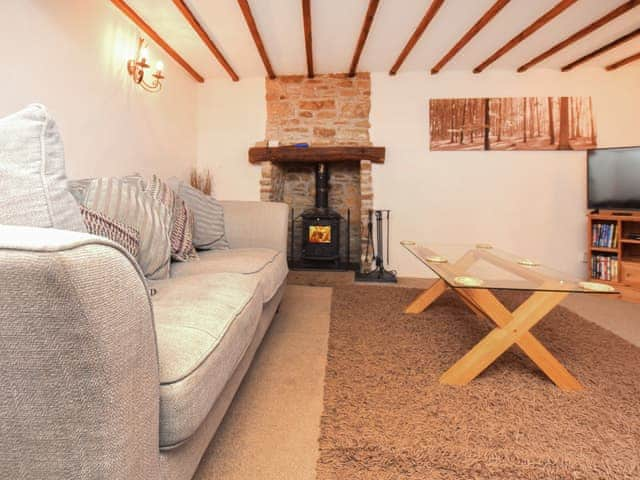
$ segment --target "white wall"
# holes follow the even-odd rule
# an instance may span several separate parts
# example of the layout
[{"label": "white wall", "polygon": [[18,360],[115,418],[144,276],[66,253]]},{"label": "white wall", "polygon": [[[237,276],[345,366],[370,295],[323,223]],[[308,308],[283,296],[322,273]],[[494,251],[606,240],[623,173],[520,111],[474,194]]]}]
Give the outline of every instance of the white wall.
[{"label": "white wall", "polygon": [[225,79],[210,79],[198,89],[198,136],[197,163],[199,169],[210,169],[212,174],[214,195],[227,200],[260,200],[260,166],[248,164],[248,149],[265,136],[266,115],[265,78],[251,78],[232,83]]},{"label": "white wall", "polygon": [[135,50],[139,30],[107,0],[22,0],[0,2],[0,58],[3,66],[0,81],[0,118],[34,102],[45,104],[58,122],[65,146],[68,177],[73,178],[102,175],[117,175],[133,173],[187,176],[196,159],[196,82],[189,76],[155,44],[149,43],[152,62],[163,60],[166,71],[165,87],[161,93],[149,94],[133,84],[126,71],[126,61]]},{"label": "white wall", "polygon": [[421,73],[402,74],[394,78],[382,73],[372,75],[371,139],[374,144],[387,146],[387,162],[383,165],[374,165],[373,177],[375,207],[392,209],[391,264],[404,276],[424,275],[424,268],[398,244],[403,238],[435,243],[465,243],[488,242],[507,250],[530,257],[575,275],[584,275],[583,253],[586,247],[586,152],[429,152],[428,98],[571,95],[592,96],[599,146],[640,145],[640,69],[628,69],[609,74],[601,70],[580,69],[573,74],[535,70],[523,75],[500,71],[488,71],[480,75],[463,72],[444,72],[434,77]]},{"label": "white wall", "polygon": [[[388,147],[385,165],[374,165],[374,200],[376,208],[392,209],[391,266],[404,276],[425,276],[427,271],[399,246],[401,239],[443,243],[463,243],[490,242],[507,250],[534,258],[574,275],[583,275],[586,267],[581,262],[586,240],[586,219],[585,152],[429,152],[428,98],[448,97],[592,95],[600,146],[640,145],[640,67],[630,67],[611,73],[582,67],[573,73],[537,70],[520,75],[509,72],[490,70],[480,75],[464,72],[443,72],[436,77],[423,73],[409,73],[391,77],[384,73],[372,74],[371,136],[374,144]],[[212,168],[218,196],[222,198],[259,199],[259,167],[248,165],[247,148],[265,137],[265,101],[264,78],[244,80],[236,84],[224,81],[207,83],[199,91],[198,166]]]}]

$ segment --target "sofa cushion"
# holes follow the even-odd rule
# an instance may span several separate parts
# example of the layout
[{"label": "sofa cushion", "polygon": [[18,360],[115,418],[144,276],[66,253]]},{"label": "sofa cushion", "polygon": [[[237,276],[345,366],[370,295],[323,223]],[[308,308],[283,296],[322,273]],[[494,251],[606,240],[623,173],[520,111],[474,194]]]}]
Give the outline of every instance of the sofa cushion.
[{"label": "sofa cushion", "polygon": [[161,180],[157,175],[153,175],[144,188],[145,192],[165,205],[171,213],[171,229],[170,236],[172,259],[179,261],[188,261],[197,258],[197,254],[193,244],[194,216],[193,212],[187,207],[184,201],[170,188],[168,184]]},{"label": "sofa cushion", "polygon": [[137,259],[147,278],[155,280],[167,278],[170,270],[169,266],[171,254],[170,241],[171,213],[160,201],[145,193],[142,189],[142,183],[131,180],[125,180],[113,177],[94,178],[82,189],[76,188],[81,182],[73,182],[74,195],[78,199],[80,204],[90,209],[100,212],[117,221],[133,226],[140,234],[140,250]]},{"label": "sofa cushion", "polygon": [[0,119],[0,224],[53,228],[85,232],[85,227],[78,207],[67,187],[62,140],[55,122],[43,105],[32,104],[19,112]]},{"label": "sofa cushion", "polygon": [[271,249],[257,248],[243,248],[218,251],[212,251],[200,252],[200,260],[184,264],[173,263],[171,269],[171,276],[178,277],[206,273],[220,273],[225,272],[242,274],[248,276],[254,276],[259,279],[263,302],[268,302],[275,294],[279,288],[286,280],[288,269],[286,258],[284,254]]},{"label": "sofa cushion", "polygon": [[135,258],[138,257],[140,245],[140,234],[136,229],[129,225],[114,220],[100,212],[92,210],[80,205],[80,210],[88,233],[106,238],[115,242],[124,247],[131,256]]},{"label": "sofa cushion", "polygon": [[224,218],[224,210],[221,204],[216,199],[185,183],[174,177],[167,179],[167,184],[182,198],[187,206],[193,211],[194,219],[193,245],[198,249],[207,250],[227,250],[229,246],[225,233]]},{"label": "sofa cushion", "polygon": [[262,304],[256,278],[240,274],[225,273],[185,276],[154,283],[157,293],[152,298],[154,311],[159,357],[160,383],[160,446],[166,448],[179,444],[192,435],[210,411],[249,345],[255,333],[262,310]]}]

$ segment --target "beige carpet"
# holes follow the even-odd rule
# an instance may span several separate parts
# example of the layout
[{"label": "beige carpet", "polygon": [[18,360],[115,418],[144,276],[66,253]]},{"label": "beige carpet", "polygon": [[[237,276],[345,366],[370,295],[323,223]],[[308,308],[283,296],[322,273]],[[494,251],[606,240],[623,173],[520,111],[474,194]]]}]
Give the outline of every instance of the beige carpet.
[{"label": "beige carpet", "polygon": [[[558,390],[519,350],[511,349],[468,386],[458,388],[439,384],[438,377],[488,332],[488,326],[469,311],[452,293],[446,294],[421,315],[403,315],[401,309],[413,299],[419,290],[395,288],[351,286],[334,290],[317,479],[368,479],[391,478],[416,479],[538,479],[543,478],[640,479],[640,349],[562,307],[555,309],[532,331],[586,387],[582,392],[569,394]],[[523,295],[505,294],[512,309]]]},{"label": "beige carpet", "polygon": [[318,453],[317,444],[319,430],[331,300],[331,288],[289,286],[278,313],[257,354],[227,414],[205,454],[194,479],[199,480],[314,480]]},{"label": "beige carpet", "polygon": [[[242,479],[283,480],[314,479],[316,463],[319,454],[317,441],[322,410],[324,375],[332,293],[332,289],[290,285],[285,293],[282,306],[256,357],[250,370],[219,430],[205,455],[195,478],[199,480],[238,480]],[[586,318],[608,328],[640,346],[640,306],[598,296],[572,295],[563,303]],[[400,282],[410,286],[421,287],[428,285],[429,280]]]}]

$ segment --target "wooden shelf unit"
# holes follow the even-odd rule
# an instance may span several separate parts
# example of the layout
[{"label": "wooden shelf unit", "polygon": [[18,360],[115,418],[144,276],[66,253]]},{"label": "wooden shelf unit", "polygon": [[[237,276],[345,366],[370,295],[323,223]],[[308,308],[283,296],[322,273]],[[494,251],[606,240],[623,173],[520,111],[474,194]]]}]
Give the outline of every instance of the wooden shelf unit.
[{"label": "wooden shelf unit", "polygon": [[[628,238],[628,234],[640,234],[640,211],[626,212],[619,212],[603,211],[601,212],[588,214],[588,268],[589,277],[594,281],[612,284],[622,290],[629,289],[635,292],[640,292],[640,240]],[[597,278],[592,278],[592,258],[596,255],[603,255],[618,258],[618,272],[610,281]],[[594,246],[593,229],[593,224],[608,224],[615,225],[617,241],[613,248]]]}]

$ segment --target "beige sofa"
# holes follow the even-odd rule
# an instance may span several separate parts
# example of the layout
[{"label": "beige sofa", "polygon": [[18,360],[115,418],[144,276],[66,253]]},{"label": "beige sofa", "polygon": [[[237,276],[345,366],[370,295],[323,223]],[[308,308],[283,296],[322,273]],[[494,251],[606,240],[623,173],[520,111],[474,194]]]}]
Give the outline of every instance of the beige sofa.
[{"label": "beige sofa", "polygon": [[172,265],[172,279],[152,283],[157,293],[149,298],[144,280],[134,261],[119,246],[98,237],[59,230],[0,226],[0,477],[15,479],[191,479],[203,453],[219,425],[281,301],[287,274],[286,239],[288,210],[285,204],[250,202],[224,202],[226,232],[232,250],[201,253],[200,261]]}]

